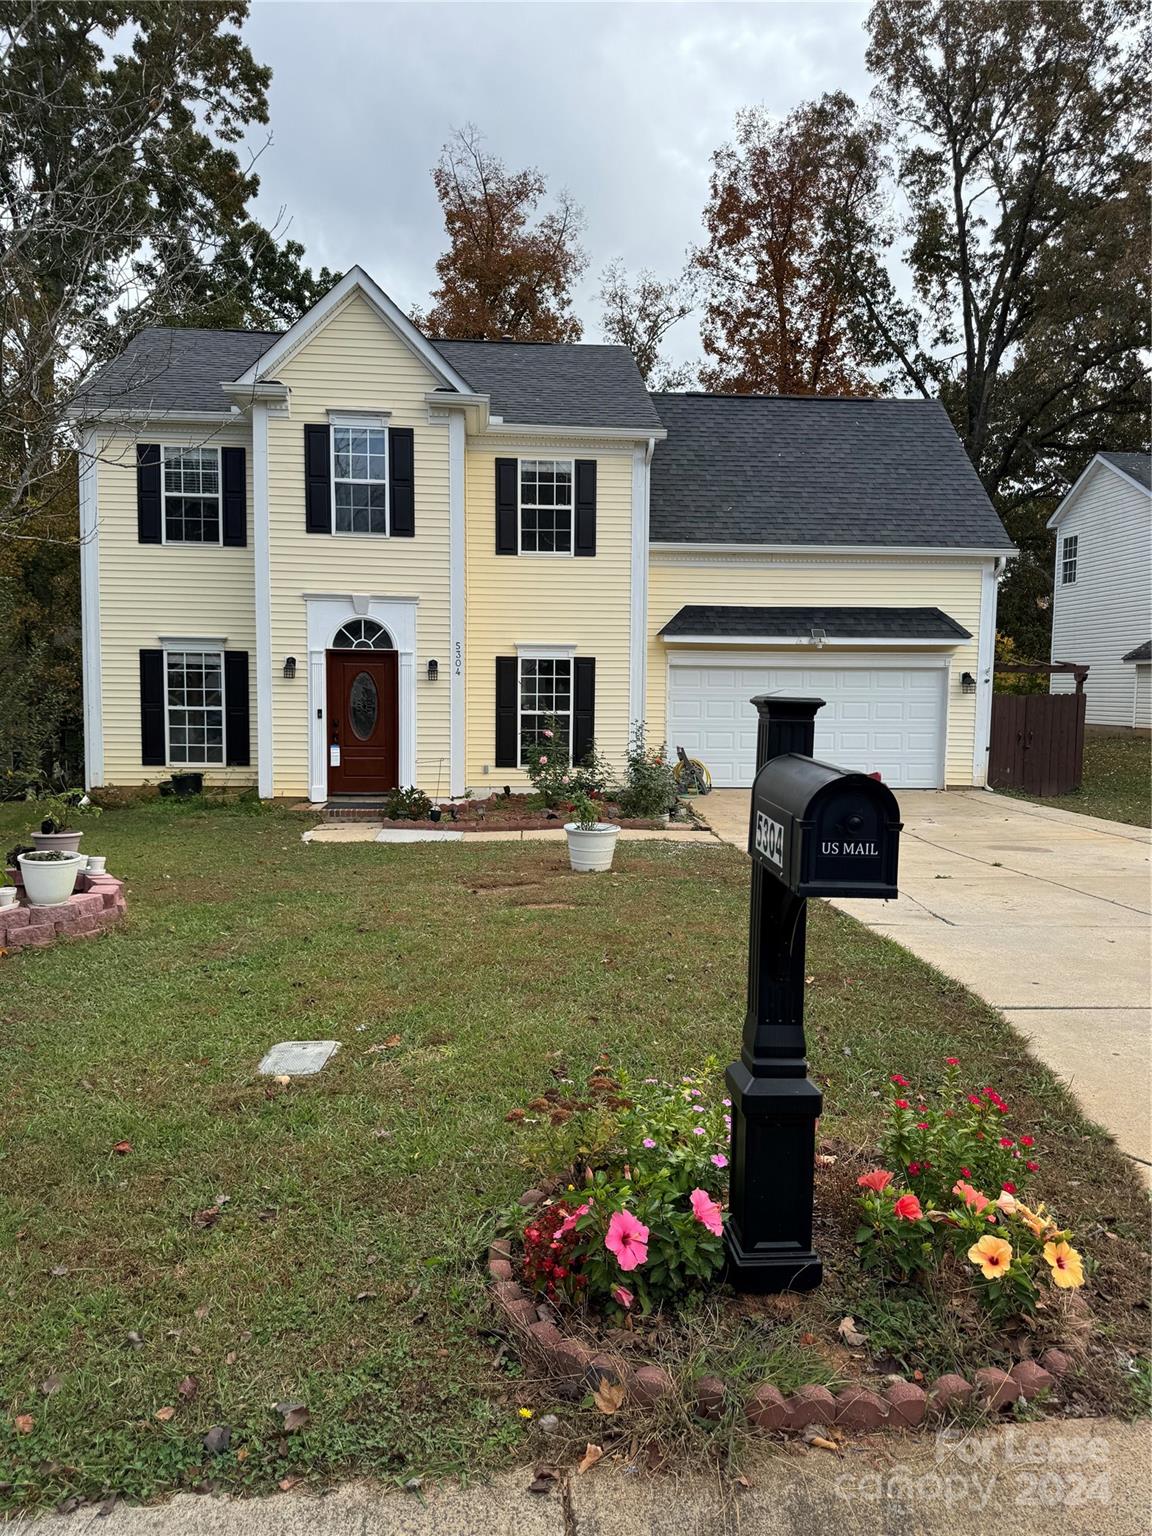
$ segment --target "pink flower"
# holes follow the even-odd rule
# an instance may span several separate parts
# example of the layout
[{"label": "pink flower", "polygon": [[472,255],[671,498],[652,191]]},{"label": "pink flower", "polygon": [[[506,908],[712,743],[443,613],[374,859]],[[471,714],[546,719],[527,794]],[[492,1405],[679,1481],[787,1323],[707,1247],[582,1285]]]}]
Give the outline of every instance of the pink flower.
[{"label": "pink flower", "polygon": [[952,1193],[961,1196],[967,1206],[975,1210],[977,1214],[983,1212],[990,1202],[988,1198],[969,1184],[959,1179],[953,1187]]},{"label": "pink flower", "polygon": [[650,1230],[628,1211],[617,1211],[611,1216],[604,1244],[616,1258],[622,1270],[631,1271],[648,1260],[647,1245]]},{"label": "pink flower", "polygon": [[916,1128],[921,1129],[929,1129],[929,1122],[918,1122]]},{"label": "pink flower", "polygon": [[621,1286],[616,1286],[612,1291],[613,1298],[622,1308],[629,1309],[633,1305],[634,1299],[633,1293],[625,1287]]},{"label": "pink flower", "polygon": [[858,1177],[857,1182],[858,1186],[863,1187],[881,1194],[894,1177],[891,1172],[881,1169],[876,1169]]},{"label": "pink flower", "polygon": [[710,1159],[711,1163],[719,1169],[725,1168],[728,1164],[728,1158],[723,1154],[717,1153],[712,1155]]},{"label": "pink flower", "polygon": [[545,765],[548,763],[548,759],[547,755],[541,754],[538,759],[539,765]]},{"label": "pink flower", "polygon": [[704,1127],[693,1127],[693,1134],[697,1136],[702,1136],[706,1134]]},{"label": "pink flower", "polygon": [[642,1143],[646,1149],[652,1149],[656,1147],[656,1143],[654,1139],[645,1136]]},{"label": "pink flower", "polygon": [[956,1066],[960,1064],[958,1058],[951,1056],[946,1058],[945,1059],[948,1066]]},{"label": "pink flower", "polygon": [[566,1216],[557,1230],[557,1236],[562,1236],[573,1230],[578,1222],[591,1208],[591,1202],[587,1202]]},{"label": "pink flower", "polygon": [[1014,1143],[1012,1138],[1006,1136],[999,1139],[999,1145],[1003,1148],[1007,1149],[1012,1147]]},{"label": "pink flower", "polygon": [[1028,1159],[1026,1163],[1027,1169],[1031,1172],[1036,1172],[1039,1168],[1039,1163]]},{"label": "pink flower", "polygon": [[913,1194],[905,1194],[895,1201],[893,1209],[897,1217],[906,1220],[912,1221],[921,1220],[923,1213],[919,1199]]},{"label": "pink flower", "polygon": [[698,1098],[702,1096],[701,1090],[697,1088],[693,1088],[688,1091],[690,1097]]},{"label": "pink flower", "polygon": [[731,1108],[731,1100],[728,1098],[723,1098],[722,1103],[725,1108]]},{"label": "pink flower", "polygon": [[722,1211],[720,1205],[715,1201],[703,1189],[695,1188],[690,1197],[693,1215],[711,1233],[716,1236],[722,1236]]},{"label": "pink flower", "polygon": [[540,733],[544,738],[549,740],[553,738],[553,731],[545,729]]}]

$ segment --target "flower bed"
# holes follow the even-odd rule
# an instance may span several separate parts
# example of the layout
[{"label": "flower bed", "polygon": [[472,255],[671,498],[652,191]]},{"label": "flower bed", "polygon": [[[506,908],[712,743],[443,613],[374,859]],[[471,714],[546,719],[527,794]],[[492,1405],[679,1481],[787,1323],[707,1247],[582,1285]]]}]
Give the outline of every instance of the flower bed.
[{"label": "flower bed", "polygon": [[[993,1087],[962,1093],[958,1061],[950,1059],[929,1096],[918,1095],[895,1073],[881,1143],[887,1167],[870,1167],[854,1149],[825,1147],[817,1172],[817,1243],[828,1272],[824,1288],[808,1296],[746,1297],[723,1291],[722,1200],[726,1192],[728,1104],[715,1090],[716,1064],[697,1079],[632,1084],[603,1066],[582,1089],[562,1084],[507,1117],[523,1127],[533,1165],[570,1171],[522,1197],[527,1212],[488,1253],[495,1300],[522,1341],[553,1374],[593,1386],[607,1377],[635,1406],[650,1406],[677,1392],[705,1419],[738,1410],[758,1428],[797,1430],[814,1423],[868,1429],[889,1425],[906,1429],[972,1405],[993,1413],[1054,1390],[1093,1324],[1080,1292],[1093,1263],[1029,1190],[1041,1170],[1034,1137],[1007,1132],[1008,1107]],[[808,1354],[757,1380],[747,1359],[734,1376],[724,1369],[724,1329],[749,1324],[759,1340],[780,1332],[782,1319],[805,1340]],[[902,1365],[843,1313],[850,1297],[864,1315],[902,1307],[935,1325],[936,1341]],[[711,1354],[676,1347],[700,1297],[716,1297]],[[941,1341],[953,1326],[971,1335],[952,1355]]]}]

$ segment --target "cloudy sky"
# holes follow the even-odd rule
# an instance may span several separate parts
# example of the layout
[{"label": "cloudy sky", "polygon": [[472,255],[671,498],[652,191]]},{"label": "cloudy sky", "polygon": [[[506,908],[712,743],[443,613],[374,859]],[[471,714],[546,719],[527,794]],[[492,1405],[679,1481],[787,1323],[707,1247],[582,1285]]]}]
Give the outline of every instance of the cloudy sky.
[{"label": "cloudy sky", "polygon": [[[274,69],[270,97],[273,143],[260,157],[260,214],[269,222],[283,206],[312,263],[342,270],[359,261],[404,309],[425,304],[443,242],[442,223],[429,172],[452,129],[471,120],[510,167],[537,165],[555,187],[566,186],[587,212],[584,242],[592,260],[576,302],[589,340],[598,338],[597,275],[612,257],[671,276],[700,234],[711,150],[729,136],[737,108],[761,102],[778,114],[825,90],[844,89],[861,100],[869,88],[864,64],[866,4],[848,0],[795,0],[590,3],[544,0],[515,4],[434,0],[256,0],[244,32],[255,57]],[[670,340],[668,354],[690,359],[698,352],[693,320],[686,320]]]}]

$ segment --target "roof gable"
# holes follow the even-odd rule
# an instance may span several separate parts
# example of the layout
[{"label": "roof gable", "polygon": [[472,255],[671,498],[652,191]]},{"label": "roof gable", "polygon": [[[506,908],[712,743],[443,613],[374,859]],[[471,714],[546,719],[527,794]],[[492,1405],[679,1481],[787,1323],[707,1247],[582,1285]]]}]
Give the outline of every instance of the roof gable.
[{"label": "roof gable", "polygon": [[1047,528],[1054,529],[1059,528],[1100,473],[1116,474],[1136,491],[1152,495],[1152,462],[1147,454],[1101,451],[1096,454],[1082,472],[1048,521]]}]

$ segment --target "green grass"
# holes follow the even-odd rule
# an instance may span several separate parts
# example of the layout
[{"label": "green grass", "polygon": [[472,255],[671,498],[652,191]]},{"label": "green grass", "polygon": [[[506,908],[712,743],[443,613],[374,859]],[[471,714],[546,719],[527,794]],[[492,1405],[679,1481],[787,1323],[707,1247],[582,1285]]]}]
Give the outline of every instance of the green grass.
[{"label": "green grass", "polygon": [[1035,803],[1138,826],[1152,826],[1152,743],[1148,736],[1117,736],[1088,734],[1085,740],[1082,788],[1067,795],[1044,797],[1012,793],[1015,797],[1029,800]]},{"label": "green grass", "polygon": [[[0,958],[0,1504],[22,1509],[75,1494],[143,1497],[210,1477],[232,1490],[266,1490],[288,1476],[478,1474],[536,1446],[518,1404],[546,1405],[548,1387],[525,1380],[494,1338],[480,1260],[501,1213],[530,1180],[505,1114],[547,1086],[559,1063],[580,1079],[603,1053],[637,1074],[676,1074],[737,1050],[745,987],[747,862],[723,845],[621,844],[611,877],[573,877],[557,844],[302,845],[299,814],[165,802],[107,812],[85,837],[130,884],[129,923],[113,936]],[[817,903],[809,948],[810,1057],[827,1099],[821,1133],[860,1146],[874,1136],[879,1090],[894,1067],[928,1082],[947,1051],[979,1064],[1030,1120],[1045,1116],[1044,1141],[1069,1169],[1064,1212],[1085,1219],[1107,1189],[1111,1231],[1140,1231],[1139,1197],[1124,1163],[993,1011],[892,944]],[[282,1088],[255,1074],[261,1054],[279,1039],[329,1037],[343,1048],[323,1074]],[[309,1429],[282,1435],[275,1403],[306,1402]],[[200,1436],[221,1423],[233,1429],[229,1454],[206,1459]],[[786,1377],[799,1371],[793,1335],[766,1342]],[[0,847],[25,831],[26,810],[0,806]],[[229,1198],[212,1226],[194,1221],[220,1194]],[[189,1375],[198,1383],[189,1401],[176,1388]],[[32,1433],[17,1434],[15,1417],[31,1414]]]}]

